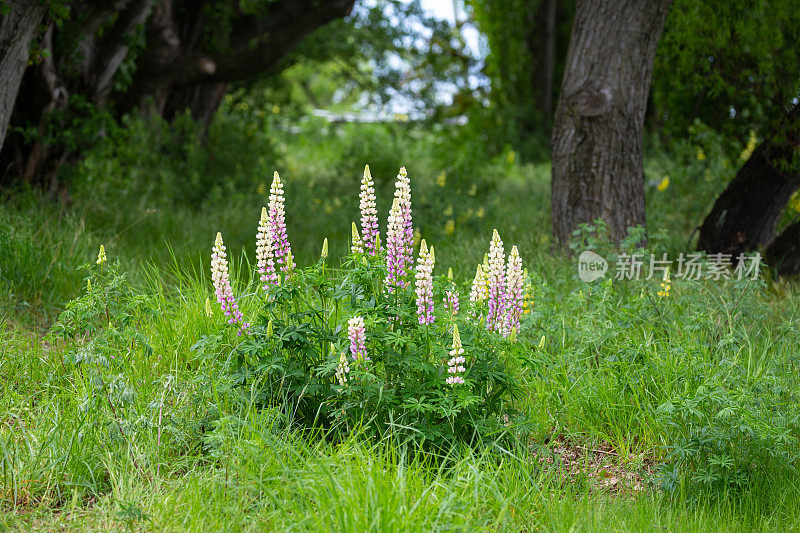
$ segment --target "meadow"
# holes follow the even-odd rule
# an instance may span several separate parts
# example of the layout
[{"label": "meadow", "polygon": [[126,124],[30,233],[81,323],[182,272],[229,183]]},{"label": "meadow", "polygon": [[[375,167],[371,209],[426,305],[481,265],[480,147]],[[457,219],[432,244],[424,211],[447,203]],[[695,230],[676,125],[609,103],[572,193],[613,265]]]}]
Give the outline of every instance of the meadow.
[{"label": "meadow", "polygon": [[[487,154],[479,136],[411,124],[333,124],[312,120],[291,128],[276,115],[269,137],[229,110],[215,121],[208,138],[192,135],[190,122],[169,127],[132,119],[72,170],[72,204],[60,207],[28,190],[7,196],[0,208],[0,345],[0,529],[258,530],[271,529],[358,531],[460,530],[783,531],[800,527],[798,373],[800,292],[795,284],[772,279],[766,270],[759,279],[663,279],[580,281],[575,258],[550,249],[549,163],[521,164],[513,150]],[[303,392],[283,394],[281,372],[342,396],[334,381],[334,364],[311,376],[268,367],[260,355],[288,328],[264,296],[255,269],[258,214],[266,204],[274,169],[279,171],[285,186],[287,231],[302,283],[281,285],[301,292],[319,288],[328,334],[344,342],[348,314],[340,308],[328,314],[324,295],[368,267],[351,257],[351,222],[359,222],[359,185],[365,163],[374,177],[382,240],[399,167],[406,166],[411,183],[414,226],[435,252],[437,335],[430,343],[448,350],[452,332],[444,326],[440,287],[458,287],[466,315],[471,282],[497,228],[508,250],[516,244],[530,283],[527,309],[511,338],[483,334],[464,315],[465,342],[514,384],[477,425],[474,409],[491,402],[483,396],[441,417],[418,389],[397,392],[417,399],[416,415],[365,396],[376,412],[410,417],[376,426],[370,410],[352,401],[348,424],[320,423]],[[650,140],[645,165],[649,235],[643,253],[677,255],[692,251],[693,230],[738,166],[713,137],[698,135],[669,148]],[[210,256],[217,231],[225,236],[234,295],[256,334],[236,335],[214,300]],[[601,226],[590,226],[575,236],[574,250],[592,249],[611,259],[642,244],[635,234],[620,251],[610,244]],[[436,432],[441,419],[464,431]],[[431,424],[430,438],[407,420]],[[100,244],[108,259],[97,264]],[[427,396],[449,390],[439,384]],[[328,257],[319,259],[326,238]]]}]

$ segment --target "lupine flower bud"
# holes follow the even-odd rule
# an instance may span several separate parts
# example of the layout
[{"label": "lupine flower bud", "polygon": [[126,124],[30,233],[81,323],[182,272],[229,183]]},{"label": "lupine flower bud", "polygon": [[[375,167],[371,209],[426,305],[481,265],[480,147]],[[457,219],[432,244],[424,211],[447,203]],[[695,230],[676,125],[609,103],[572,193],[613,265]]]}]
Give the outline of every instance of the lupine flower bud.
[{"label": "lupine flower bud", "polygon": [[368,361],[366,346],[366,334],[363,317],[354,317],[348,320],[348,335],[350,342],[350,351],[354,361]]},{"label": "lupine flower bud", "polygon": [[210,298],[207,297],[205,303],[205,310],[206,316],[210,318],[211,317],[213,316],[213,313],[211,305]]},{"label": "lupine flower bud", "polygon": [[523,308],[524,288],[524,280],[522,268],[522,262],[516,246],[513,246],[508,258],[506,277],[505,300],[505,321],[502,333],[507,336],[510,331],[518,331]]},{"label": "lupine flower bud", "polygon": [[473,306],[476,309],[482,306],[484,302],[488,299],[488,282],[486,274],[481,264],[478,264],[472,285],[469,300]]},{"label": "lupine flower bud", "polygon": [[505,257],[503,243],[496,229],[493,232],[488,259],[489,264],[488,279],[488,307],[487,326],[491,331],[501,332],[504,323],[505,313]]},{"label": "lupine flower bud", "polygon": [[[338,382],[340,386],[346,386],[349,380],[350,367],[347,358],[344,353],[339,353],[339,363],[336,369],[335,373],[335,377]],[[334,353],[336,349],[332,343],[331,345],[331,349]]]},{"label": "lupine flower bud", "polygon": [[104,245],[100,245],[98,256],[96,262],[96,264],[101,265],[105,263],[107,260]]},{"label": "lupine flower bud", "polygon": [[290,248],[287,252],[284,266],[283,267],[287,280],[296,265],[293,259],[293,254]]},{"label": "lupine flower bud", "polygon": [[266,330],[266,334],[268,338],[272,338],[274,330],[273,319],[270,318],[267,325]]},{"label": "lupine flower bud", "polygon": [[328,241],[327,237],[325,237],[323,243],[321,253],[321,259],[325,260],[328,256]]},{"label": "lupine flower bud", "polygon": [[415,278],[415,287],[418,319],[420,324],[425,325],[434,323],[433,287],[432,270],[433,272],[435,258],[433,252],[433,246],[429,252],[424,239],[421,242],[419,256],[417,263]]},{"label": "lupine flower bud", "polygon": [[355,223],[356,222],[352,222],[352,226],[351,230],[352,232],[351,253],[355,254],[364,252],[364,248],[362,240],[358,233],[358,229]]},{"label": "lupine flower bud", "polygon": [[453,329],[453,342],[451,351],[449,352],[450,358],[448,361],[448,377],[445,382],[450,385],[464,384],[465,383],[463,375],[466,370],[464,366],[465,362],[464,351],[461,341],[458,326],[454,324]]},{"label": "lupine flower bud", "polygon": [[379,249],[379,232],[374,184],[368,164],[366,165],[361,183],[360,198],[361,224],[363,236],[363,242],[367,250],[371,255],[375,255]]}]

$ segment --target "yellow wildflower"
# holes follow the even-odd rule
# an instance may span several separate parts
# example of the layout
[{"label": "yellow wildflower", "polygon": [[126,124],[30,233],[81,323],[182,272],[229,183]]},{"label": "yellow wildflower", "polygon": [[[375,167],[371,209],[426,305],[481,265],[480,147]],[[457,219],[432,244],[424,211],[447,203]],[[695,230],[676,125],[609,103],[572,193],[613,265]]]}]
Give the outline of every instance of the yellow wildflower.
[{"label": "yellow wildflower", "polygon": [[273,113],[275,114],[279,114],[281,110],[279,106],[277,105],[273,105],[272,110]]},{"label": "yellow wildflower", "polygon": [[475,184],[473,184],[468,191],[468,195],[471,196],[476,196],[477,192],[477,185]]},{"label": "yellow wildflower", "polygon": [[509,164],[513,164],[515,162],[516,158],[516,154],[514,150],[510,150],[507,154],[507,161]]},{"label": "yellow wildflower", "polygon": [[670,183],[670,179],[668,176],[664,176],[664,177],[656,186],[656,188],[660,191],[665,191],[668,187]]},{"label": "yellow wildflower", "polygon": [[100,245],[98,256],[96,262],[99,265],[101,265],[107,261],[104,245]]},{"label": "yellow wildflower", "polygon": [[662,289],[657,292],[658,297],[668,297],[670,293],[671,287],[670,272],[668,267],[664,274],[663,280],[660,285]]},{"label": "yellow wildflower", "polygon": [[454,219],[450,219],[445,223],[444,230],[447,235],[451,235],[454,234],[455,227],[454,224]]},{"label": "yellow wildflower", "polygon": [[476,212],[476,217],[479,218],[483,218],[485,215],[485,210],[483,207],[479,207]]},{"label": "yellow wildflower", "polygon": [[702,148],[698,146],[697,151],[697,157],[698,161],[702,161],[706,159],[706,156]]},{"label": "yellow wildflower", "polygon": [[446,174],[443,170],[437,177],[435,181],[436,185],[440,187],[444,187],[446,184]]},{"label": "yellow wildflower", "polygon": [[452,216],[454,212],[454,208],[452,204],[450,204],[444,211],[444,215],[447,216]]}]

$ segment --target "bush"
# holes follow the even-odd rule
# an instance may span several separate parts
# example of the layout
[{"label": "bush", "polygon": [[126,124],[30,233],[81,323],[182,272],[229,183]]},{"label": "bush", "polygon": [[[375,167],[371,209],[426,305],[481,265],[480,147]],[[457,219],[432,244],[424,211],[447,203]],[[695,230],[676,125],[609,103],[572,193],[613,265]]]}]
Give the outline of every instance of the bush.
[{"label": "bush", "polygon": [[[441,308],[433,324],[420,326],[414,301],[414,286],[386,293],[384,283],[386,272],[384,257],[357,254],[348,259],[342,271],[332,273],[322,260],[307,269],[294,271],[282,285],[272,287],[266,295],[258,327],[240,349],[235,376],[244,388],[258,390],[258,402],[263,405],[284,404],[298,422],[309,427],[326,427],[340,438],[357,429],[375,437],[388,435],[438,447],[458,442],[474,443],[495,438],[503,429],[503,416],[513,414],[511,401],[518,387],[509,370],[512,341],[491,332],[469,316],[449,318]],[[448,363],[457,327],[467,360],[465,385],[447,385]],[[347,320],[357,316],[364,320],[366,356],[352,357]],[[441,302],[452,282],[440,277],[435,284],[434,301]],[[335,374],[342,371],[343,356],[350,371],[338,382]]]}]

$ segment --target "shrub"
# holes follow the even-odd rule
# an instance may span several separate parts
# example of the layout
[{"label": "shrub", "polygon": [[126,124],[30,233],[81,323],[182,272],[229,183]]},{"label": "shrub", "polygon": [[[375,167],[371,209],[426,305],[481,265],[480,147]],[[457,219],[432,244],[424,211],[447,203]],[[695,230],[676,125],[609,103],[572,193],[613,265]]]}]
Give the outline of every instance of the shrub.
[{"label": "shrub", "polygon": [[[416,268],[412,266],[413,236],[410,182],[401,168],[384,246],[365,246],[354,225],[353,250],[338,270],[327,265],[327,240],[318,263],[302,270],[295,267],[286,232],[282,182],[276,174],[271,190],[269,208],[263,209],[257,248],[262,312],[253,326],[244,320],[232,295],[224,245],[219,234],[211,261],[217,299],[229,322],[246,335],[233,370],[234,378],[245,390],[254,391],[254,400],[263,406],[283,405],[296,422],[308,427],[326,428],[332,437],[342,437],[357,429],[375,437],[389,436],[439,448],[457,442],[474,443],[497,437],[512,410],[512,400],[518,388],[509,366],[522,308],[525,281],[516,247],[512,248],[507,265],[501,239],[495,230],[488,260],[488,276],[477,275],[469,308],[459,314],[459,290],[452,277],[433,276],[436,252],[421,240]],[[368,236],[374,233],[374,187],[367,171],[362,186],[362,216]]]}]

